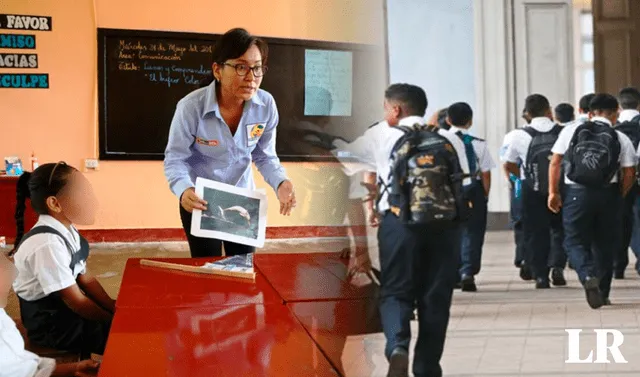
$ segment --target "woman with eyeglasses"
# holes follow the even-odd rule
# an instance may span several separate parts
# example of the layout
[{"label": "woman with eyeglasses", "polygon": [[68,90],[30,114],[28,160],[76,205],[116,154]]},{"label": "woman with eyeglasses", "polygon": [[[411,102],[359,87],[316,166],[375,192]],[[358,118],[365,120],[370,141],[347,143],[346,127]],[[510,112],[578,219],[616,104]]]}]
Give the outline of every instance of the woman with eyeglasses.
[{"label": "woman with eyeglasses", "polygon": [[[209,85],[191,92],[178,102],[171,126],[164,162],[164,171],[172,191],[180,200],[180,214],[183,227],[187,236],[192,257],[222,256],[222,240],[194,237],[190,232],[193,209],[206,211],[208,207],[217,208],[215,203],[208,203],[195,194],[195,184],[196,176],[240,187],[253,189],[255,186],[251,166],[253,161],[267,183],[274,189],[280,202],[280,213],[288,216],[296,204],[294,188],[276,154],[276,129],[279,118],[274,98],[267,92],[259,88],[267,68],[268,48],[266,42],[249,34],[245,29],[235,28],[224,34],[214,48],[212,66],[214,81]],[[253,247],[224,241],[225,254],[229,256],[255,252]]]}]

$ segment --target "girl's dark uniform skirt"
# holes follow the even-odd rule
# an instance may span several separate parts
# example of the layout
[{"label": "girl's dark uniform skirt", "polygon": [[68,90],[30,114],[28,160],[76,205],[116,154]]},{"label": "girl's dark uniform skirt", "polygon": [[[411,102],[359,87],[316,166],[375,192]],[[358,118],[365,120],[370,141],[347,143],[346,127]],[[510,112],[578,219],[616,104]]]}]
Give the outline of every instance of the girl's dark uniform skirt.
[{"label": "girl's dark uniform skirt", "polygon": [[[92,353],[103,355],[111,324],[111,322],[102,322],[85,319],[70,309],[63,300],[59,292],[54,292],[43,298],[33,301],[28,301],[19,297],[20,309],[22,321],[26,329],[30,342],[43,347],[76,352],[80,353],[83,359],[89,358]],[[72,258],[69,268],[73,271],[77,263],[87,260],[89,252],[89,243],[80,235],[81,249],[77,252],[73,252],[73,248],[64,237],[56,230],[47,226],[38,226],[27,233],[21,243],[27,239],[37,234],[50,233],[57,235],[62,238],[71,254]]]}]

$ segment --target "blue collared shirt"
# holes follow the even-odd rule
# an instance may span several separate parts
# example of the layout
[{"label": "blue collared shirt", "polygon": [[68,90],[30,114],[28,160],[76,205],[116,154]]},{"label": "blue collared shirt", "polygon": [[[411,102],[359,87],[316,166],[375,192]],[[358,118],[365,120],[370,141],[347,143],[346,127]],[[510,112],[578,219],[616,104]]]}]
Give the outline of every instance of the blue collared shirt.
[{"label": "blue collared shirt", "polygon": [[276,154],[276,128],[279,120],[277,108],[273,97],[266,91],[259,89],[252,99],[245,103],[243,113],[234,136],[221,116],[215,92],[215,82],[208,86],[194,91],[179,101],[171,124],[168,142],[165,153],[164,172],[173,193],[178,197],[187,189],[194,186],[195,178],[200,177],[240,187],[254,189],[255,185],[251,167],[252,160],[267,183],[276,191],[279,184],[287,179],[286,173]]}]

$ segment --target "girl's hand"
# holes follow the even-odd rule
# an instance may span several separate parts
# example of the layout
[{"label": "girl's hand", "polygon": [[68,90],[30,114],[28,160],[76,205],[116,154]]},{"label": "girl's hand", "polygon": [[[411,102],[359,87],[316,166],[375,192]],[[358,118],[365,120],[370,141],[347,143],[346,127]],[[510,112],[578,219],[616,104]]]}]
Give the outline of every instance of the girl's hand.
[{"label": "girl's hand", "polygon": [[82,360],[84,361],[77,362],[76,365],[75,377],[96,377],[98,370],[100,364],[93,360]]}]

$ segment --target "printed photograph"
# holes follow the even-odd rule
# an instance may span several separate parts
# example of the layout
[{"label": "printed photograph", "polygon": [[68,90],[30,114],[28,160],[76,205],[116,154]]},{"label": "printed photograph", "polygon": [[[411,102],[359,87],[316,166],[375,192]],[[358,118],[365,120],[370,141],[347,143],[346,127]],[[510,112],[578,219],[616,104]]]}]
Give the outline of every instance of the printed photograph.
[{"label": "printed photograph", "polygon": [[196,193],[208,203],[207,211],[194,210],[191,230],[191,234],[200,237],[211,238],[243,244],[261,248],[264,244],[266,229],[266,220],[267,200],[265,190],[254,190],[235,187],[230,185],[200,178],[196,178]]},{"label": "printed photograph", "polygon": [[203,211],[200,227],[201,229],[229,233],[235,235],[254,239],[258,239],[260,200],[211,188],[205,187],[203,194],[203,199],[209,203],[207,211]]}]

